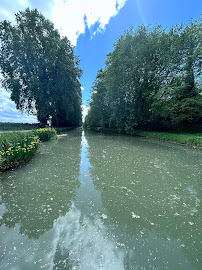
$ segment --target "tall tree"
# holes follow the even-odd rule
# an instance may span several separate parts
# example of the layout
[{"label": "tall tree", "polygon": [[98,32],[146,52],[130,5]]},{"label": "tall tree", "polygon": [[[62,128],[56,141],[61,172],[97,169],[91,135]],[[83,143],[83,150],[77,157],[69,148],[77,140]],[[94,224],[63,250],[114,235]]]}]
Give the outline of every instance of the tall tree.
[{"label": "tall tree", "polygon": [[167,35],[169,42],[168,41],[169,62],[168,69],[169,71],[167,77],[166,82],[161,89],[161,92],[158,92],[155,98],[152,109],[158,122],[162,116],[167,120],[170,119],[171,128],[186,129],[194,123],[200,123],[202,116],[202,108],[201,83],[201,35],[200,31],[201,25],[201,20],[200,20],[192,22],[189,25],[172,27]]},{"label": "tall tree", "polygon": [[56,126],[81,125],[81,93],[79,79],[81,75],[81,71],[78,66],[79,62],[77,58],[74,54],[74,50],[67,38],[61,38],[59,32],[55,30],[53,25],[50,21],[45,19],[37,10],[26,9],[25,11],[15,14],[16,20],[16,25],[12,26],[10,22],[4,21],[0,23],[0,38],[1,42],[0,53],[0,67],[3,77],[2,84],[6,89],[11,90],[11,98],[16,104],[17,109],[29,112],[37,115],[38,119],[41,123],[46,123],[47,119],[52,115],[53,122]]},{"label": "tall tree", "polygon": [[[106,66],[104,70],[104,75],[101,82],[105,90],[103,95],[100,95],[100,82],[96,79],[94,87],[96,86],[96,91],[94,91],[90,105],[89,115],[86,119],[86,124],[92,126],[109,126],[123,131],[130,132],[137,128],[142,129],[172,129],[177,128],[186,129],[194,123],[199,123],[202,118],[201,72],[201,60],[200,56],[201,46],[201,32],[200,34],[201,23],[200,19],[185,26],[182,25],[169,28],[171,30],[166,30],[159,26],[152,28],[141,25],[135,30],[131,29],[120,36],[114,46],[114,50],[107,57]],[[103,123],[102,118],[101,109],[106,107],[106,103],[109,108],[108,111],[108,116]]]}]

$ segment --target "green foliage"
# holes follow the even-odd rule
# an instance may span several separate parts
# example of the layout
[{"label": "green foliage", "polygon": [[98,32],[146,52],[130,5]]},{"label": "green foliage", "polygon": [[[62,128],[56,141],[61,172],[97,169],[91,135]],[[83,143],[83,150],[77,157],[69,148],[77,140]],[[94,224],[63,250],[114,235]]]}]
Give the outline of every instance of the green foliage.
[{"label": "green foliage", "polygon": [[44,129],[39,129],[24,133],[22,132],[4,133],[0,134],[0,171],[3,171],[12,168],[16,167],[30,160],[34,155],[37,149],[40,142],[47,141],[56,136],[56,132],[55,129],[51,128],[46,128]]},{"label": "green foliage", "polygon": [[142,136],[147,137],[154,138],[162,140],[177,142],[184,144],[186,144],[192,146],[197,146],[202,147],[202,134],[200,133],[196,134],[180,133],[157,132],[139,131],[138,134],[138,136]]},{"label": "green foliage", "polygon": [[33,130],[32,133],[37,136],[38,136],[38,137],[40,140],[42,142],[50,140],[51,138],[56,136],[56,130],[53,128],[40,128],[42,129]]},{"label": "green foliage", "polygon": [[[138,130],[136,129],[131,132],[127,132],[127,133],[123,131],[124,134],[128,134],[131,135],[144,137],[158,139],[163,141],[167,141],[176,142],[184,144],[191,146],[195,146],[202,147],[202,133],[193,133],[195,134],[189,133],[180,133],[162,132],[146,131]],[[90,128],[93,130],[101,132],[110,133],[114,133],[118,134],[120,133],[118,129],[110,128],[106,128],[98,127],[96,128]]]},{"label": "green foliage", "polygon": [[105,74],[102,69],[100,71],[99,69],[92,91],[92,97],[93,101],[90,104],[91,109],[86,119],[88,119],[87,122],[89,122],[88,125],[93,126],[108,126],[109,116],[110,110],[107,97],[106,98],[107,91],[105,83]]},{"label": "green foliage", "polygon": [[30,136],[33,135],[32,132],[14,132],[10,133],[0,133],[0,150],[2,151],[4,148],[5,152],[9,147],[14,146],[16,146],[19,142],[20,141],[26,138],[26,136]]},{"label": "green foliage", "polygon": [[53,25],[50,21],[45,19],[36,9],[32,10],[27,9],[23,12],[20,12],[15,15],[16,19],[16,25],[12,26],[10,22],[4,21],[0,23],[0,69],[3,76],[2,85],[7,89],[12,91],[11,95],[11,99],[16,103],[17,109],[36,114],[38,119],[42,124],[46,124],[48,118],[52,116],[53,126],[68,126],[75,125],[77,126],[81,124],[81,91],[78,79],[81,75],[81,71],[78,66],[79,62],[77,58],[74,54],[74,50],[67,38],[61,38],[58,31],[54,29]]},{"label": "green foliage", "polygon": [[114,51],[107,56],[106,66],[104,70],[99,71],[93,87],[92,99],[90,103],[90,109],[85,121],[84,126],[97,127],[116,128],[121,132],[132,133],[136,129],[169,130],[186,130],[194,124],[200,123],[202,116],[201,73],[201,61],[200,57],[201,39],[200,28],[201,24],[200,20],[193,22],[186,26],[176,26],[167,31],[160,26],[153,28],[143,26],[139,26],[136,30],[131,29],[123,34],[119,38],[114,46]]},{"label": "green foliage", "polygon": [[6,133],[2,136],[0,136],[0,171],[3,171],[11,168],[16,167],[28,161],[32,158],[38,147],[39,142],[40,142],[38,137],[30,133],[30,134],[21,133],[15,134]]},{"label": "green foliage", "polygon": [[55,128],[57,134],[59,134],[70,131],[71,130],[75,128],[73,127],[64,127],[60,128]]}]

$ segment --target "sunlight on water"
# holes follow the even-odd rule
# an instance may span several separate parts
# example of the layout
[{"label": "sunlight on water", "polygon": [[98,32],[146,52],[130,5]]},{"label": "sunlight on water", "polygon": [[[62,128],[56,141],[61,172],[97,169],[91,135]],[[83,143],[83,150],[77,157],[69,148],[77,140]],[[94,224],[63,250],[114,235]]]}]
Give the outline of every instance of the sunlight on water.
[{"label": "sunlight on water", "polygon": [[202,188],[201,184],[202,152],[170,144],[151,141],[145,139],[123,136],[107,135],[91,132],[82,133],[82,129],[77,129],[59,137],[58,141],[44,143],[32,161],[24,167],[8,172],[0,174],[0,269],[10,270],[69,269],[104,269],[108,270],[113,269],[183,269],[202,269],[201,250],[202,246],[201,225],[201,210]]}]

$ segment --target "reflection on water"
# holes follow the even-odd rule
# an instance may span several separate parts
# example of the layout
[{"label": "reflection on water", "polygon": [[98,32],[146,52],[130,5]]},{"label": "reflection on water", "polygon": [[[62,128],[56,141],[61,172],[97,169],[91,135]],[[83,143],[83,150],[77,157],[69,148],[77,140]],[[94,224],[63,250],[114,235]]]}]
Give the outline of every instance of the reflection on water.
[{"label": "reflection on water", "polygon": [[0,222],[11,228],[15,227],[16,223],[20,225],[20,233],[31,238],[37,238],[46,231],[52,228],[54,221],[60,216],[65,214],[71,206],[76,194],[76,190],[79,186],[79,181],[78,179],[80,166],[81,134],[78,133],[75,137],[69,138],[69,144],[67,148],[66,141],[62,138],[57,141],[47,143],[42,145],[39,153],[32,162],[24,167],[1,175],[1,200],[5,208],[5,210]]},{"label": "reflection on water", "polygon": [[[97,217],[93,220],[82,214],[78,209],[73,206],[70,212],[64,217],[59,218],[54,225],[55,233],[52,253],[49,255],[50,261],[57,262],[53,265],[55,265],[56,270],[59,265],[61,266],[65,263],[71,265],[71,264],[75,266],[80,269],[123,269],[123,262],[124,254],[122,250],[116,248],[115,244],[108,236],[107,226],[105,226],[104,222]],[[68,228],[67,225],[68,223],[72,229]],[[59,257],[64,259],[59,262]]]},{"label": "reflection on water", "polygon": [[8,172],[0,175],[0,194],[1,198],[0,213],[0,269],[26,269],[107,269],[198,269],[202,269],[201,252],[202,241],[201,232],[201,209],[202,187],[199,178],[201,171],[201,152],[167,144],[132,137],[107,135],[92,132],[88,132],[81,137],[81,129],[77,129],[62,136],[56,141],[47,143],[42,145],[40,151],[32,161],[27,165],[14,171]]},{"label": "reflection on water", "polygon": [[19,236],[19,229],[17,225],[13,232],[7,228],[4,228],[6,236],[4,240],[4,244],[6,248],[1,266],[1,269],[13,269],[115,269],[124,269],[123,263],[124,255],[123,250],[117,248],[114,242],[108,236],[107,227],[102,220],[98,218],[93,220],[84,215],[73,205],[70,211],[64,216],[60,216],[54,223],[53,228],[45,233],[36,241]]},{"label": "reflection on water", "polygon": [[[201,230],[201,207],[200,200],[202,196],[200,179],[201,169],[201,152],[187,149],[169,144],[150,141],[131,137],[115,136],[101,134],[97,135],[95,139],[91,139],[95,136],[92,132],[86,135],[89,145],[89,159],[91,164],[90,173],[96,189],[101,191],[102,201],[103,205],[107,210],[110,217],[123,234],[123,242],[130,251],[134,248],[140,250],[140,245],[144,246],[142,252],[138,252],[139,256],[143,259],[140,265],[144,265],[145,269],[152,267],[163,269],[167,267],[170,269],[175,269],[177,264],[177,269],[199,269],[202,267],[201,254],[202,241]],[[134,264],[130,264],[128,259],[127,269],[130,269],[138,260],[133,261]],[[146,251],[149,242],[151,250]],[[154,244],[158,238],[156,248],[154,248]],[[144,258],[148,258],[145,265]],[[173,259],[168,259],[171,254]],[[160,255],[163,248],[163,256]],[[126,238],[126,234],[131,236]],[[135,254],[131,257],[134,259]]]}]

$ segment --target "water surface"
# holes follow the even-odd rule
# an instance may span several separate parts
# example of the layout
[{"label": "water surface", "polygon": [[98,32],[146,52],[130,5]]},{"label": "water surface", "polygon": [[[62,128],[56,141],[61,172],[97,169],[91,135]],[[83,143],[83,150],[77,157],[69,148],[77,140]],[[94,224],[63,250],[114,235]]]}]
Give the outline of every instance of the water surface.
[{"label": "water surface", "polygon": [[202,152],[196,149],[192,150],[184,147],[135,137],[102,134],[94,132],[83,132],[80,128],[59,137],[58,140],[42,144],[39,151],[31,162],[25,166],[12,171],[0,174],[0,269],[10,270],[55,269],[104,269],[109,270],[130,269],[181,269],[185,270],[202,269],[202,212],[201,208],[202,190],[201,173],[202,169]]}]

